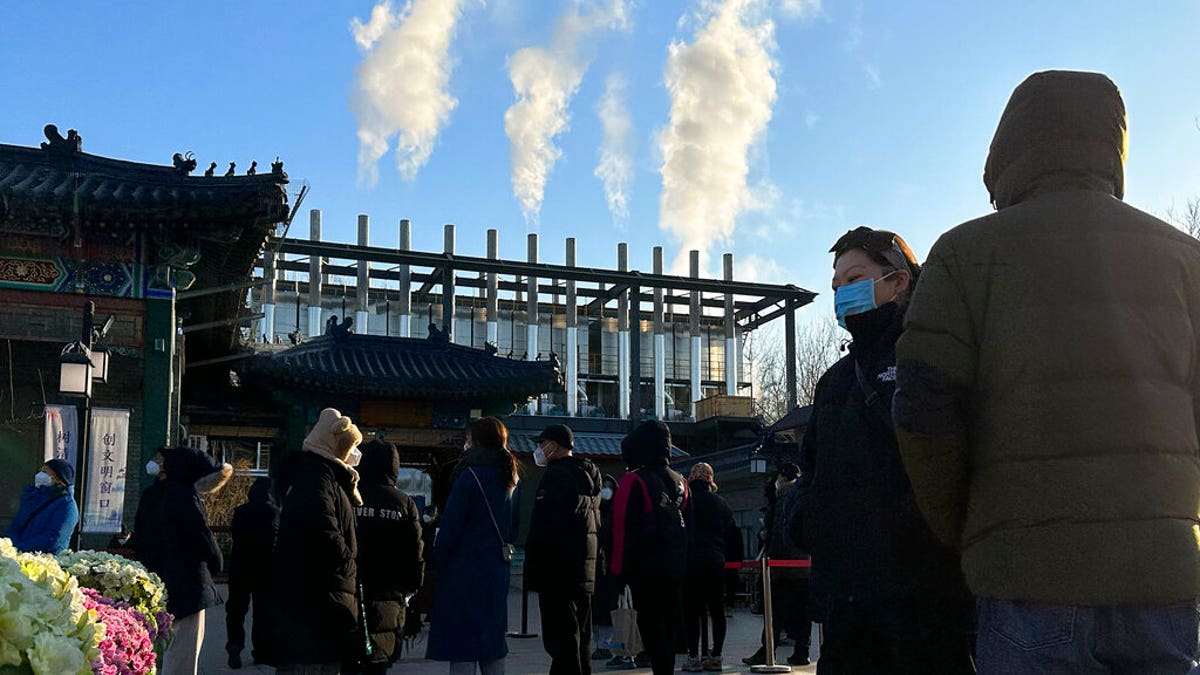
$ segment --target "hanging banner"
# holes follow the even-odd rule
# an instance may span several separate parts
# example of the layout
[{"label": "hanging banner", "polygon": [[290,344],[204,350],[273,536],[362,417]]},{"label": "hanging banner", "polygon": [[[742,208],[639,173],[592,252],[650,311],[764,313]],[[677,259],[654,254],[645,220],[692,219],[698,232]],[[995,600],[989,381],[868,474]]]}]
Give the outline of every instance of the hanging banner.
[{"label": "hanging banner", "polygon": [[125,498],[125,485],[130,411],[125,409],[93,408],[91,412],[88,451],[88,472],[82,531],[86,533],[117,533],[121,531]]},{"label": "hanging banner", "polygon": [[77,410],[75,406],[65,405],[46,405],[44,420],[44,461],[57,458],[66,460],[73,468],[77,468],[78,427],[77,420]]}]

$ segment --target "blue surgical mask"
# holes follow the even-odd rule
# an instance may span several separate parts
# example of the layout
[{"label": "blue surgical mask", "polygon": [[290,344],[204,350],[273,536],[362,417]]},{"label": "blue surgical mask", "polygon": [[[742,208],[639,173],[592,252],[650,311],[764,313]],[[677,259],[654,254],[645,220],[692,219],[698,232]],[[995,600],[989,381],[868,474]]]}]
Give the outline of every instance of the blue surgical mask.
[{"label": "blue surgical mask", "polygon": [[835,312],[838,323],[843,329],[847,329],[845,317],[864,313],[876,309],[874,286],[877,282],[886,278],[898,270],[894,270],[877,279],[865,279],[841,286],[834,291]]}]

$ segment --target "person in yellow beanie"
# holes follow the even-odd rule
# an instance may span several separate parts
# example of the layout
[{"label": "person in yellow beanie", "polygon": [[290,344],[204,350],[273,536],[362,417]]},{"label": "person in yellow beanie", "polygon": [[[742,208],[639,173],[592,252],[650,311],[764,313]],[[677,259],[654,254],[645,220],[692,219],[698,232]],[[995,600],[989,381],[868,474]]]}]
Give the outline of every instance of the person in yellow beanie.
[{"label": "person in yellow beanie", "polygon": [[343,661],[351,656],[346,651],[357,623],[356,576],[357,545],[353,507],[363,504],[357,488],[358,476],[354,467],[358,462],[362,435],[351,419],[332,408],[323,409],[306,438],[281,491],[284,495],[275,552],[278,588],[278,613],[275,623],[278,629],[279,673],[339,673]]}]

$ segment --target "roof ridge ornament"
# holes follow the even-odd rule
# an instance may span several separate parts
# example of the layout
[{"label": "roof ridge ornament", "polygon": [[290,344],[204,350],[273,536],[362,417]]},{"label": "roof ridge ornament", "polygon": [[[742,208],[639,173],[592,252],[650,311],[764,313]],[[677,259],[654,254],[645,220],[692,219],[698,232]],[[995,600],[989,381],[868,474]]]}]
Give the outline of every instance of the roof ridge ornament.
[{"label": "roof ridge ornament", "polygon": [[182,175],[186,176],[196,169],[197,163],[191,150],[185,153],[187,154],[174,153],[172,159],[175,170]]},{"label": "roof ridge ornament", "polygon": [[56,125],[47,123],[43,130],[48,142],[41,143],[40,147],[45,151],[54,156],[70,157],[81,152],[82,144],[82,138],[75,129],[69,129],[66,139],[60,134]]}]

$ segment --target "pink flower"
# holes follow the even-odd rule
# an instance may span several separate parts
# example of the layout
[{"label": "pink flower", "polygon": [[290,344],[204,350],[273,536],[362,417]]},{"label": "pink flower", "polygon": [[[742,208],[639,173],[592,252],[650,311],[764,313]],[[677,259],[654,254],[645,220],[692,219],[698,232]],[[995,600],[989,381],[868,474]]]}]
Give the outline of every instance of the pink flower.
[{"label": "pink flower", "polygon": [[96,610],[98,620],[105,624],[106,634],[99,646],[100,654],[92,669],[94,675],[143,675],[153,669],[156,659],[148,627],[149,619],[129,607],[128,603],[111,600],[88,588],[82,588],[85,598],[85,608]]}]

